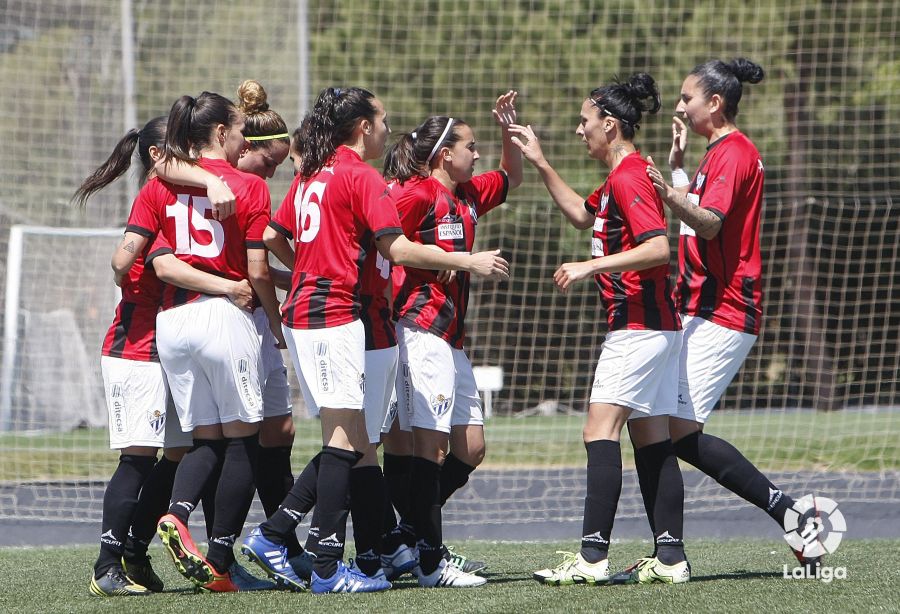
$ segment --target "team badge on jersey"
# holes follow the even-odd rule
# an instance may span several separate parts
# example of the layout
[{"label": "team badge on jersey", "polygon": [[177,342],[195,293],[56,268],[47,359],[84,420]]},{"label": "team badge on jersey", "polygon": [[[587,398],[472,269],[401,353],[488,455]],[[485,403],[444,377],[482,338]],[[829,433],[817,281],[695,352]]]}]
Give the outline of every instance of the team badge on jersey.
[{"label": "team badge on jersey", "polygon": [[608,204],[609,198],[609,194],[608,192],[604,194],[603,194],[600,201],[600,207],[599,212],[602,214],[606,209]]},{"label": "team badge on jersey", "polygon": [[440,417],[450,409],[451,399],[442,394],[435,395],[437,396],[432,395],[430,399],[431,406],[436,415]]},{"label": "team badge on jersey", "polygon": [[698,173],[696,177],[695,187],[698,191],[702,189],[706,179],[706,175],[702,173]]},{"label": "team badge on jersey", "polygon": [[154,433],[158,435],[162,433],[165,427],[166,419],[166,414],[157,409],[158,410],[149,411],[147,415],[149,424]]}]

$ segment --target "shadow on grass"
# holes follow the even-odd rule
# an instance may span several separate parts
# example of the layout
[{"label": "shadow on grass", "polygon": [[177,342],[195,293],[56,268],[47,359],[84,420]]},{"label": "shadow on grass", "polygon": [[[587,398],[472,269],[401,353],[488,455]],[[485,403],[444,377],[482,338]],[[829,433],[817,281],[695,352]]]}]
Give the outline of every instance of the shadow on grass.
[{"label": "shadow on grass", "polygon": [[784,574],[777,572],[765,572],[741,570],[737,571],[699,576],[692,576],[690,582],[702,582],[722,580],[742,580],[751,579],[782,578]]}]

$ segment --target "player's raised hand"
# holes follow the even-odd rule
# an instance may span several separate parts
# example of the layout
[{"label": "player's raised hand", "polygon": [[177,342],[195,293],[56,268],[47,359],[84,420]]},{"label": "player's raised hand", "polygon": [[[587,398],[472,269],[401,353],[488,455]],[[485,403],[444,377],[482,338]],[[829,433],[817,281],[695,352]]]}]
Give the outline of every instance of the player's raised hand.
[{"label": "player's raised hand", "polygon": [[248,280],[241,280],[232,283],[231,290],[227,293],[227,297],[237,306],[242,310],[251,311],[253,310],[254,295],[252,287]]},{"label": "player's raised hand", "polygon": [[571,285],[575,282],[590,276],[593,272],[593,261],[584,261],[580,262],[565,263],[560,266],[554,274],[554,282],[562,293],[566,293]]},{"label": "player's raised hand", "polygon": [[511,140],[521,151],[526,160],[536,165],[544,159],[544,155],[541,148],[540,142],[530,125],[525,126],[513,124],[508,127],[508,131],[513,135]]},{"label": "player's raised hand", "polygon": [[494,118],[498,125],[505,129],[516,122],[517,118],[517,112],[515,106],[515,102],[518,92],[510,89],[508,92],[500,96],[495,103],[495,107],[492,112]]},{"label": "player's raised hand", "polygon": [[673,116],[672,121],[672,144],[668,160],[669,165],[672,170],[680,168],[683,168],[684,155],[687,143],[687,128],[683,121],[677,116]]},{"label": "player's raised hand", "polygon": [[480,252],[469,255],[470,263],[467,271],[479,277],[499,280],[503,281],[509,279],[509,263],[499,255],[501,250],[497,250]]},{"label": "player's raised hand", "polygon": [[225,219],[234,213],[236,204],[236,200],[235,196],[225,181],[221,178],[212,178],[207,184],[207,196],[212,207],[212,214],[214,219],[221,221]]},{"label": "player's raised hand", "polygon": [[661,173],[649,155],[647,158],[648,165],[646,169],[647,174],[654,186],[658,194],[664,199],[671,188],[666,182]]}]

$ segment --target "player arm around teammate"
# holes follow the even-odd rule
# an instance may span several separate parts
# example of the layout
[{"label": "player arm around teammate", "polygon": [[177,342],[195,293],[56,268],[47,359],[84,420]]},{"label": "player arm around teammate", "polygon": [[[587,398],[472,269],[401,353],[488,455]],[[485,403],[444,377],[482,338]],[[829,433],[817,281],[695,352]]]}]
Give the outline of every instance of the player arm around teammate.
[{"label": "player arm around teammate", "polygon": [[553,200],[571,224],[580,229],[592,228],[591,260],[564,264],[554,273],[554,281],[563,292],[573,283],[593,274],[607,312],[609,329],[597,364],[583,436],[587,452],[587,488],[580,553],[566,557],[560,566],[535,572],[535,579],[546,584],[603,583],[610,581],[608,552],[614,518],[622,483],[620,433],[626,422],[643,463],[637,463],[642,489],[658,503],[646,508],[657,546],[656,556],[642,561],[627,577],[629,581],[685,582],[690,577],[682,542],[683,483],[668,433],[668,415],[674,413],[678,350],[681,344],[680,323],[671,300],[668,273],[669,251],[662,203],[644,172],[646,166],[633,142],[643,112],[655,113],[661,107],[655,81],[645,73],[636,73],[626,82],[615,82],[593,90],[582,105],[577,133],[592,157],[611,170],[604,184],[585,201],[571,189],[545,159],[535,132],[528,126],[513,126],[514,142],[539,172]]}]

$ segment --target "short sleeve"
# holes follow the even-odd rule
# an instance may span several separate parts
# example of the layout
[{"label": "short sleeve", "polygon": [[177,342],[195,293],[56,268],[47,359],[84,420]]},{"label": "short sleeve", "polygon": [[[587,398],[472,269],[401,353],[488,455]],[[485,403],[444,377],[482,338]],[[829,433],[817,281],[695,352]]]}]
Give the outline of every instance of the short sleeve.
[{"label": "short sleeve", "polygon": [[174,254],[174,250],[168,240],[163,233],[158,233],[154,241],[148,250],[145,262],[145,266],[151,266],[152,260],[157,257],[166,254]]},{"label": "short sleeve", "polygon": [[508,194],[509,184],[507,174],[501,170],[484,173],[473,177],[466,187],[466,191],[475,196],[477,216],[482,216],[494,208],[505,202]]},{"label": "short sleeve", "polygon": [[252,249],[264,249],[263,234],[271,216],[271,197],[266,183],[262,179],[249,183],[247,194],[249,207],[247,216],[245,237],[246,247]]},{"label": "short sleeve", "polygon": [[268,225],[289,240],[293,240],[293,233],[294,221],[296,218],[294,202],[300,186],[300,177],[294,178],[294,180],[288,192],[277,210],[270,220]]},{"label": "short sleeve", "polygon": [[401,191],[395,201],[395,206],[398,212],[403,232],[411,241],[422,225],[422,221],[434,204],[433,197],[424,182],[419,182]]},{"label": "short sleeve", "polygon": [[[755,168],[758,160],[750,160],[746,153],[736,148],[730,148],[719,153],[707,168],[705,177],[706,187],[702,194],[699,206],[704,209],[710,210],[724,220],[735,205],[736,197],[740,185],[747,173],[748,165],[754,165],[750,168]],[[727,146],[728,142],[720,145]]]},{"label": "short sleeve", "polygon": [[147,238],[151,238],[160,231],[161,222],[159,216],[157,203],[159,192],[165,190],[156,178],[143,186],[133,203],[126,226],[126,231],[138,234]]},{"label": "short sleeve", "polygon": [[655,236],[664,236],[666,232],[666,226],[662,202],[648,176],[642,172],[635,172],[622,177],[620,181],[616,181],[613,187],[614,201],[619,204],[620,213],[624,219],[634,238],[635,242],[639,244]]},{"label": "short sleeve", "polygon": [[365,226],[369,228],[376,239],[386,235],[399,234],[403,232],[392,192],[383,179],[375,170],[367,166],[364,171],[357,174],[354,179],[354,195],[357,215],[361,218]]},{"label": "short sleeve", "polygon": [[593,215],[596,215],[604,186],[602,185],[586,199],[584,203],[584,207],[586,211]]}]

